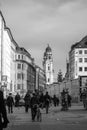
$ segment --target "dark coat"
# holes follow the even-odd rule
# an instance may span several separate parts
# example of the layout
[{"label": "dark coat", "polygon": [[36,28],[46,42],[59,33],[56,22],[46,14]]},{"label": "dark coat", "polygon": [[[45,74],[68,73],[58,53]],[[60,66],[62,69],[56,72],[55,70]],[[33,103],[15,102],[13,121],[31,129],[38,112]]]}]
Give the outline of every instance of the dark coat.
[{"label": "dark coat", "polygon": [[30,101],[30,103],[31,109],[34,105],[39,104],[39,102],[37,96],[33,96]]},{"label": "dark coat", "polygon": [[13,106],[14,102],[13,97],[12,96],[8,96],[7,99],[7,105],[10,106],[8,107]]},{"label": "dark coat", "polygon": [[18,102],[19,102],[20,99],[20,95],[18,93],[15,97],[15,101]]},{"label": "dark coat", "polygon": [[[5,105],[3,95],[3,93],[0,89],[0,130],[3,130],[1,129],[6,128],[8,123],[9,123],[7,116],[6,108]],[[2,121],[3,119],[3,123]]]},{"label": "dark coat", "polygon": [[50,97],[47,93],[44,97],[45,105],[49,105],[50,101]]},{"label": "dark coat", "polygon": [[31,100],[30,94],[26,94],[24,98],[25,104],[25,105],[29,105],[30,107],[30,98]]}]

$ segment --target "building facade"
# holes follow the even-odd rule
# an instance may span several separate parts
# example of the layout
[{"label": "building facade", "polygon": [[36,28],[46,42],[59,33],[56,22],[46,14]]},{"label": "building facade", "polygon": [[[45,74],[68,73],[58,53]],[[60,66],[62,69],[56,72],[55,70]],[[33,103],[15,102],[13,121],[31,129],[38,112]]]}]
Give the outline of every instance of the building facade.
[{"label": "building facade", "polygon": [[15,74],[16,81],[15,86],[16,84],[15,91],[21,93],[19,94],[24,95],[28,90],[33,91],[35,90],[35,81],[36,71],[34,65],[34,60],[29,53],[30,52],[28,52],[23,48],[17,47],[16,50],[16,61],[15,59],[16,65],[16,76]]},{"label": "building facade", "polygon": [[35,67],[34,60],[29,53],[25,49],[18,46],[18,45],[13,38],[13,37],[10,30],[6,25],[6,23],[3,16],[1,10],[0,12],[0,87],[2,87],[4,91],[5,99],[7,94],[8,96],[9,92],[12,92],[14,94],[16,94],[18,91],[20,94],[24,94],[27,90],[34,91],[35,89],[36,75],[36,71]]},{"label": "building facade", "polygon": [[52,50],[49,45],[48,45],[44,53],[43,60],[43,66],[46,76],[46,84],[49,85],[53,83],[54,81],[54,76],[53,63]]},{"label": "building facade", "polygon": [[85,37],[79,42],[71,46],[71,49],[69,53],[69,75],[70,79],[76,79],[80,77],[78,76],[87,76],[87,36]]},{"label": "building facade", "polygon": [[7,28],[5,21],[1,12],[0,13],[0,83],[4,90],[4,95],[6,99],[6,95],[10,92],[13,91],[12,85],[12,83],[14,87],[14,77],[13,75],[15,74],[15,70],[13,65],[16,65],[14,64],[15,58],[15,48],[17,45],[13,38],[11,34],[11,32],[9,28]]},{"label": "building facade", "polygon": [[[19,46],[14,40],[10,30],[6,25],[4,18],[1,11],[0,12],[0,87],[3,88],[5,97],[6,99],[6,94],[7,96],[10,92],[15,95],[17,92],[21,94],[22,95],[24,95],[28,90],[32,92],[36,90],[38,87],[38,89],[43,90],[44,86],[45,86],[46,82],[45,72],[39,67],[39,71],[37,71],[37,68],[34,62],[34,60],[31,56],[29,52],[24,48]],[[49,62],[50,69],[52,69],[52,55],[50,51],[49,53],[50,57],[48,61],[46,63],[46,67]],[[51,83],[53,78],[51,73]],[[49,52],[49,47],[48,46],[48,50]]]},{"label": "building facade", "polygon": [[38,66],[36,66],[36,90],[39,90],[40,92],[44,92],[46,87],[46,78],[45,71]]}]

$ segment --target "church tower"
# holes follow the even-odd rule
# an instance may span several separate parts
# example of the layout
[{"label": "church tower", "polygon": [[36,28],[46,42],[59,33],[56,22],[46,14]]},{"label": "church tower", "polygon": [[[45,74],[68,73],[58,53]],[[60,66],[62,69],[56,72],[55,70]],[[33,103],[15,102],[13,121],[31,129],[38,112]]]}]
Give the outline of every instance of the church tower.
[{"label": "church tower", "polygon": [[54,79],[53,74],[54,72],[53,67],[53,63],[52,50],[49,45],[49,43],[47,47],[45,50],[43,58],[43,68],[45,72],[46,76],[46,84],[49,85],[53,83],[54,82],[53,79]]}]

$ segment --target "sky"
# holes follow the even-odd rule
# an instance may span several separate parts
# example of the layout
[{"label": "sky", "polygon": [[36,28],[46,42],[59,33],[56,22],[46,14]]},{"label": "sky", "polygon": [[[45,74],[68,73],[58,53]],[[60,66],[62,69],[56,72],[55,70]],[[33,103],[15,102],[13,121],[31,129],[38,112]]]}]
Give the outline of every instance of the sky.
[{"label": "sky", "polygon": [[61,69],[61,70],[63,74],[64,75],[66,71],[66,59],[68,59],[68,54],[71,48],[71,45],[74,44],[79,41],[84,37],[87,35],[87,0],[0,0],[0,9],[2,12],[6,22],[7,27],[9,27],[11,31],[15,41],[17,42],[20,47],[24,47],[31,55],[35,60],[35,63],[38,65],[42,68],[43,55],[46,48],[48,44],[49,44],[52,49],[53,58],[54,74],[55,81],[59,70]]}]

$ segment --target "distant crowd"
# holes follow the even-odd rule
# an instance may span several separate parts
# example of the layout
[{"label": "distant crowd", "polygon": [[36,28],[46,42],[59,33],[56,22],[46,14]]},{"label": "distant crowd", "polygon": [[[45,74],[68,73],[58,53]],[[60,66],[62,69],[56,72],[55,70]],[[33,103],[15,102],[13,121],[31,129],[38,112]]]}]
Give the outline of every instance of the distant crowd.
[{"label": "distant crowd", "polygon": [[59,102],[60,103],[62,107],[61,110],[68,110],[69,107],[71,107],[71,100],[72,100],[70,95],[69,95],[68,91],[64,90],[63,90],[61,94],[61,98],[60,98],[55,95],[54,94],[52,98],[48,93],[47,91],[46,94],[41,93],[43,92],[39,93],[38,91],[33,92],[35,93],[30,93],[29,91],[27,92],[22,100],[23,101],[24,101],[24,104],[21,101],[21,97],[18,92],[17,95],[16,93],[14,100],[12,95],[10,92],[9,95],[7,98],[6,103],[8,107],[8,113],[13,113],[13,107],[15,104],[15,107],[19,107],[21,105],[25,105],[24,106],[25,108],[25,112],[27,113],[29,108],[31,108],[32,121],[33,120],[34,120],[36,113],[36,108],[33,106],[38,105],[39,105],[39,107],[43,109],[44,107],[46,110],[46,115],[48,112],[49,108],[53,103],[54,107],[59,106]]},{"label": "distant crowd", "polygon": [[[48,93],[47,91],[44,95],[42,92],[35,91],[34,93],[30,93],[30,91],[27,91],[24,97],[21,98],[20,94],[18,93],[17,93],[14,98],[12,94],[13,93],[9,93],[9,94],[4,102],[3,93],[0,89],[0,116],[1,114],[0,119],[0,130],[3,130],[3,128],[6,128],[8,123],[9,123],[7,116],[6,107],[7,106],[8,113],[13,113],[14,111],[14,106],[18,108],[18,110],[20,106],[24,106],[25,110],[25,111],[27,114],[30,107],[31,111],[31,116],[32,122],[33,120],[34,122],[37,115],[37,119],[41,121],[41,110],[45,109],[47,115],[49,111],[49,106],[50,108],[53,104],[55,106],[53,107],[58,107],[60,103],[62,105],[61,110],[68,110],[69,107],[71,107],[71,100],[72,100],[70,95],[69,95],[68,91],[64,90],[62,92],[60,97],[58,97],[55,95],[54,94],[52,98]],[[2,117],[4,121],[4,122],[3,124]]]}]

